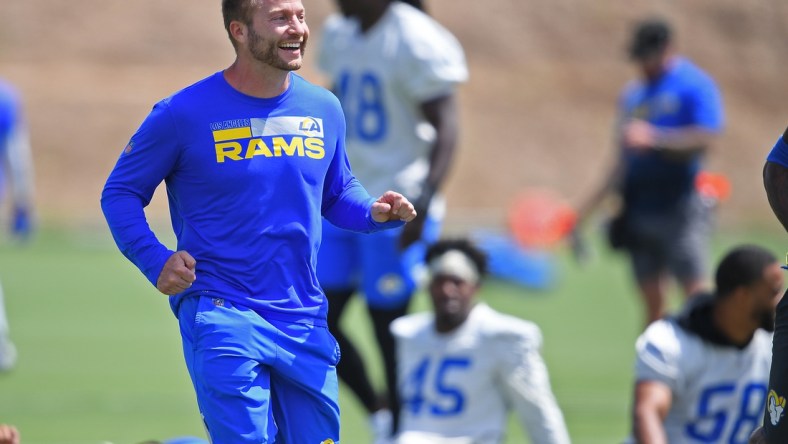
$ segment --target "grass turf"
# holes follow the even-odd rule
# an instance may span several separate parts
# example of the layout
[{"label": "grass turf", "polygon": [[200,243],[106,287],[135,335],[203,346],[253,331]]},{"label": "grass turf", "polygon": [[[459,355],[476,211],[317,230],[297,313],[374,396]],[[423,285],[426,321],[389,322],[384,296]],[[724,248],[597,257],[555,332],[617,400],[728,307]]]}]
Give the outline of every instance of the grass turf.
[{"label": "grass turf", "polygon": [[[27,247],[5,244],[0,250],[0,271],[13,338],[20,352],[17,369],[0,377],[0,421],[19,426],[25,444],[137,443],[149,439],[162,439],[185,435],[202,436],[202,428],[181,354],[177,325],[166,301],[115,248],[107,235],[45,230]],[[496,281],[488,282],[481,296],[493,307],[536,322],[543,329],[545,356],[556,395],[564,412],[573,442],[583,444],[620,442],[627,434],[634,341],[641,327],[641,314],[624,259],[596,245],[597,257],[583,268],[575,265],[562,249],[556,253],[557,279],[550,291],[535,291]],[[369,362],[369,369],[379,384],[383,378],[362,304],[355,302],[349,308],[345,321]],[[365,415],[351,394],[343,387],[339,398],[342,406],[342,443],[351,444],[370,442]],[[718,258],[727,247],[744,241],[778,248],[781,235],[717,234],[714,258]],[[509,443],[528,443],[523,432],[514,421],[510,421]],[[427,309],[426,295],[417,295],[413,310]],[[785,252],[771,248],[780,257]]]}]

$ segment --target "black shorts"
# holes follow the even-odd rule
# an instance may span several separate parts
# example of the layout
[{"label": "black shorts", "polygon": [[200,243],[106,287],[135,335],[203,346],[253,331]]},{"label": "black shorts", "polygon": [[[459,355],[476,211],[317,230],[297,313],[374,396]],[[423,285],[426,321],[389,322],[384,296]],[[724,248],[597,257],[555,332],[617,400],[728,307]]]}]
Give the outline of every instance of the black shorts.
[{"label": "black shorts", "polygon": [[695,194],[672,210],[657,214],[643,214],[633,213],[628,222],[628,234],[631,239],[626,247],[629,253],[636,278],[640,281],[658,276],[663,272],[667,271],[683,285],[705,279],[709,271],[708,258],[710,249],[709,242],[713,227],[713,209],[707,201]]},{"label": "black shorts", "polygon": [[788,421],[786,407],[788,396],[788,290],[778,305],[772,351],[772,360],[769,383],[769,388],[763,422],[763,427],[768,444],[783,444],[788,443]]}]

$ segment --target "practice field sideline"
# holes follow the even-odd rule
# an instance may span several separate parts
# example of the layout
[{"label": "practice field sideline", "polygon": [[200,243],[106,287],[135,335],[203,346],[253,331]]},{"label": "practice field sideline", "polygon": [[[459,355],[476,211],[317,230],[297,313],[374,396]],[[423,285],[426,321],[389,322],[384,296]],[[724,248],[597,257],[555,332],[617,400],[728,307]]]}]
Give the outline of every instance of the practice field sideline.
[{"label": "practice field sideline", "polygon": [[[182,359],[177,325],[165,299],[119,254],[106,233],[92,234],[46,230],[26,248],[7,244],[0,247],[0,270],[13,337],[20,352],[19,366],[11,373],[0,375],[0,421],[15,424],[21,429],[24,444],[138,443],[144,440],[203,434],[190,385]],[[640,312],[623,258],[608,251],[592,238],[597,257],[584,267],[576,266],[564,248],[557,249],[558,280],[550,291],[534,291],[499,282],[488,282],[482,298],[496,308],[539,323],[545,339],[544,352],[558,401],[563,409],[575,444],[618,443],[628,431],[633,342],[640,329]],[[350,444],[369,443],[365,417],[347,391],[341,391],[343,414],[342,443]],[[750,242],[769,248],[780,258],[786,252],[774,249],[784,236],[776,232],[772,234],[719,233],[715,239],[715,258],[734,243]],[[376,353],[360,303],[350,307],[346,322],[357,327],[355,332],[365,353]],[[517,425],[511,421],[509,443],[528,443]],[[415,311],[428,307],[424,293],[416,296]],[[373,359],[371,371],[380,382],[382,369]]]}]

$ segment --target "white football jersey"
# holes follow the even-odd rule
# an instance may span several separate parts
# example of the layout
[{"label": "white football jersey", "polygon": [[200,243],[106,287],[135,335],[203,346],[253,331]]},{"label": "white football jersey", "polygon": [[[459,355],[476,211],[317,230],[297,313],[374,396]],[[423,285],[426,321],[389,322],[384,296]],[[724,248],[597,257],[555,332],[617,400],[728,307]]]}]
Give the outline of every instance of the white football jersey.
[{"label": "white football jersey", "polygon": [[672,405],[664,422],[668,440],[671,444],[694,443],[739,443],[746,444],[752,431],[761,424],[766,399],[771,360],[772,334],[763,330],[757,330],[751,342],[743,349],[708,342],[678,325],[675,319],[669,318],[653,322],[636,342],[636,381],[652,380],[664,382],[672,390]]},{"label": "white football jersey", "polygon": [[497,312],[481,302],[473,308],[467,321],[455,331],[445,334],[436,333],[432,312],[412,314],[395,320],[391,328],[397,342],[398,372],[398,386],[401,399],[400,433],[396,442],[402,444],[430,443],[459,444],[497,444],[503,442],[509,411],[515,413],[534,444],[564,444],[570,442],[562,414],[551,390],[547,369],[540,353],[542,341],[541,333],[536,324]]},{"label": "white football jersey", "polygon": [[463,50],[454,36],[429,16],[410,5],[394,1],[385,14],[371,29],[362,34],[357,20],[335,14],[328,18],[324,25],[318,56],[319,67],[332,79],[334,91],[340,99],[347,120],[347,152],[354,174],[374,197],[388,190],[396,190],[411,198],[417,197],[428,172],[428,155],[435,136],[435,129],[425,121],[420,110],[420,103],[453,92],[457,84],[466,81],[468,73]]}]

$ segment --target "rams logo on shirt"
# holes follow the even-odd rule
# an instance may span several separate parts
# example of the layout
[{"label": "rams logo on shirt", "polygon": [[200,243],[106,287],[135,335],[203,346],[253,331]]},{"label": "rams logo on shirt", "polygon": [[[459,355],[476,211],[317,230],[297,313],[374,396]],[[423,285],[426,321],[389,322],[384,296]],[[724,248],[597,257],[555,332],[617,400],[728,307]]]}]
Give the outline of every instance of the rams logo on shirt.
[{"label": "rams logo on shirt", "polygon": [[784,414],[784,410],[786,406],[786,401],[785,397],[779,395],[773,390],[771,390],[768,395],[767,402],[767,406],[770,417],[770,421],[773,426],[777,426]]},{"label": "rams logo on shirt", "polygon": [[312,117],[306,117],[301,122],[299,126],[299,130],[309,133],[313,134],[318,133],[322,136],[322,126],[321,122],[317,119]]},{"label": "rams logo on shirt", "polygon": [[211,127],[213,136],[217,163],[250,159],[256,156],[273,157],[305,157],[313,159],[323,159],[325,155],[323,126],[321,118],[293,116],[281,116],[264,119],[260,118],[240,119],[212,123]]}]

